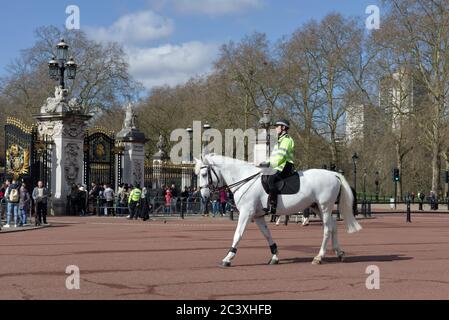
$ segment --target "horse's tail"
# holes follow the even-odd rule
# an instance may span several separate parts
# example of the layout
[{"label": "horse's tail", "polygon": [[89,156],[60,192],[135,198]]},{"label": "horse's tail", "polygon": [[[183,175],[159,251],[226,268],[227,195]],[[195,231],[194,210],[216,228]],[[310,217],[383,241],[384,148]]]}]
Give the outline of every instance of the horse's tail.
[{"label": "horse's tail", "polygon": [[341,183],[341,190],[339,208],[340,212],[344,218],[346,229],[348,233],[354,233],[360,231],[362,228],[355,218],[353,211],[353,206],[355,199],[353,192],[349,184],[343,175],[337,173],[337,177],[338,177]]}]

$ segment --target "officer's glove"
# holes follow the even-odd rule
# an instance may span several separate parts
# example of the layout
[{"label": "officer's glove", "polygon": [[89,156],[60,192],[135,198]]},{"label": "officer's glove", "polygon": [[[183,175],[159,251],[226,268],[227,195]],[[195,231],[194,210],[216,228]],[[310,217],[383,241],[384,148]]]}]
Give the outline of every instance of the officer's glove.
[{"label": "officer's glove", "polygon": [[270,167],[270,163],[265,161],[263,162],[258,165],[258,167],[263,168],[268,168]]}]

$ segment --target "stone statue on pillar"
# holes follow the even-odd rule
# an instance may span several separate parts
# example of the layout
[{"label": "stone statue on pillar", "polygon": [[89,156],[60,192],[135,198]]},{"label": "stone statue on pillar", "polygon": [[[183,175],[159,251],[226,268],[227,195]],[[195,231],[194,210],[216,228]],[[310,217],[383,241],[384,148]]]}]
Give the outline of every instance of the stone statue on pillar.
[{"label": "stone statue on pillar", "polygon": [[122,162],[123,168],[123,183],[131,184],[135,186],[144,187],[144,168],[145,158],[144,147],[147,140],[144,133],[138,130],[137,125],[137,116],[130,102],[125,109],[125,116],[122,130],[117,134],[116,139],[124,145],[125,149]]},{"label": "stone statue on pillar", "polygon": [[70,100],[68,100],[68,90],[64,89],[60,86],[55,87],[55,92],[54,97],[47,98],[46,102],[41,108],[41,114],[48,114],[66,112],[85,113],[84,109],[77,98],[73,98]]}]

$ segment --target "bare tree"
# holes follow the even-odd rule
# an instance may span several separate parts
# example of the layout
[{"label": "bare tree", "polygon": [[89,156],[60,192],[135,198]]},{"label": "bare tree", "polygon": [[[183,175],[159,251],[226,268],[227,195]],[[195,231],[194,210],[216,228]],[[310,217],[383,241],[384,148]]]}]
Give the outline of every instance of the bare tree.
[{"label": "bare tree", "polygon": [[432,156],[432,190],[441,193],[440,173],[441,163],[441,156],[447,145],[443,136],[444,128],[448,121],[448,104],[447,104],[449,84],[449,0],[391,0],[390,5],[390,19],[396,22],[398,33],[391,34],[392,40],[396,41],[402,45],[406,53],[410,55],[413,63],[419,71],[422,80],[427,90],[430,103],[422,106],[428,117],[428,121],[420,122],[420,126],[426,138],[426,144]]}]

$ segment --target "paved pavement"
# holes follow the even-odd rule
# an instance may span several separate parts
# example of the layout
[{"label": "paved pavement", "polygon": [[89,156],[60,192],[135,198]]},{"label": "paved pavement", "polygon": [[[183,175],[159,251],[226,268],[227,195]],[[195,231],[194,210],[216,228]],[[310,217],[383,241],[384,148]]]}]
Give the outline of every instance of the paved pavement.
[{"label": "paved pavement", "polygon": [[20,227],[19,226],[17,227],[11,226],[10,228],[6,228],[4,227],[5,223],[3,222],[2,226],[0,226],[0,233],[6,233],[21,232],[37,230],[50,227],[52,226],[50,224],[46,225],[36,226],[32,224],[30,224]]},{"label": "paved pavement", "polygon": [[[343,224],[339,222],[340,242],[348,257],[346,263],[339,263],[331,253],[325,264],[318,266],[311,265],[312,259],[318,252],[322,239],[322,226],[313,222],[308,228],[294,223],[270,227],[280,250],[281,265],[267,266],[270,255],[268,246],[256,226],[252,223],[245,234],[232,268],[227,269],[219,268],[218,264],[230,247],[236,223],[224,219],[196,218],[144,222],[128,221],[122,218],[74,217],[51,218],[52,227],[30,232],[0,234],[0,299],[231,299],[432,299],[449,299],[449,215],[415,214],[411,224],[406,224],[402,215],[383,215],[360,221],[364,228],[360,233],[350,235],[343,232]],[[68,290],[66,268],[72,264],[80,268],[80,290]],[[380,290],[366,289],[367,267],[376,265],[380,272]]]}]

